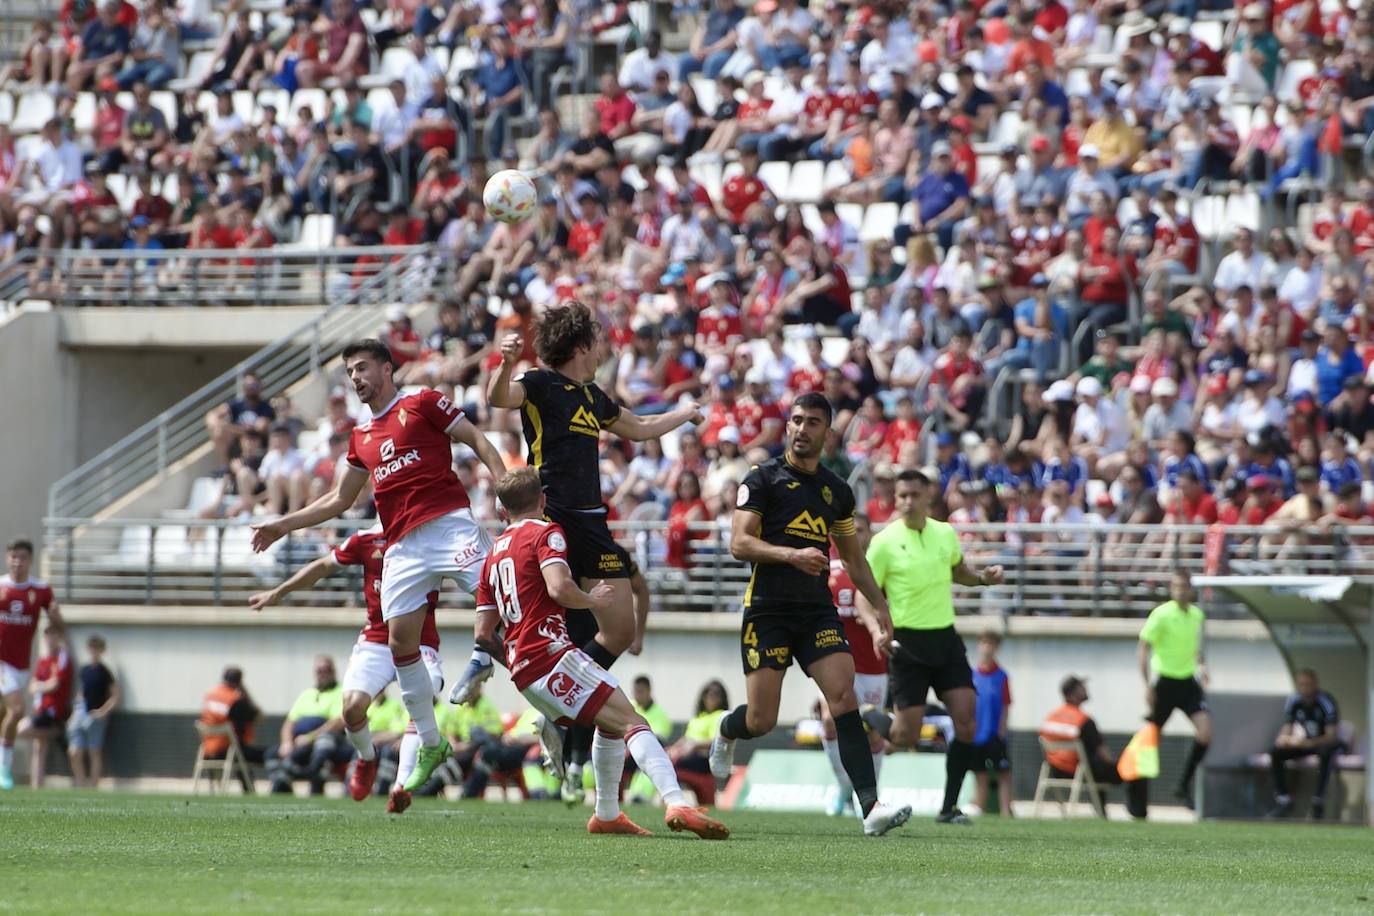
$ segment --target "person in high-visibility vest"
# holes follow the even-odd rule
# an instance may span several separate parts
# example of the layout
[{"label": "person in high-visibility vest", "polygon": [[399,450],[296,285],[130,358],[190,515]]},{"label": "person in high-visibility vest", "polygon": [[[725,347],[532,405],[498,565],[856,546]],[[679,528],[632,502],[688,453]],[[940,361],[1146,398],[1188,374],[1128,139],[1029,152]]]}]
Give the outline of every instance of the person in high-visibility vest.
[{"label": "person in high-visibility vest", "polygon": [[1205,616],[1201,608],[1193,603],[1195,596],[1188,573],[1178,572],[1173,575],[1170,586],[1171,600],[1160,605],[1151,612],[1139,636],[1138,658],[1140,671],[1145,683],[1149,722],[1155,723],[1161,730],[1175,710],[1181,710],[1193,723],[1195,736],[1176,795],[1191,810],[1194,806],[1193,782],[1196,770],[1210,746],[1213,728],[1204,693],[1207,677],[1204,661],[1203,631]]},{"label": "person in high-visibility vest", "polygon": [[[1146,817],[1147,793],[1145,780],[1124,781],[1119,774],[1116,761],[1108,749],[1094,720],[1081,707],[1089,698],[1085,679],[1069,674],[1060,684],[1064,703],[1050,712],[1041,724],[1040,737],[1053,742],[1080,741],[1086,754],[1088,767],[1098,785],[1124,785],[1127,807],[1133,817],[1141,819]],[[1046,751],[1045,758],[1056,778],[1071,778],[1079,765],[1078,755],[1070,750]],[[1106,805],[1106,790],[1100,788],[1099,797],[1104,813]]]}]

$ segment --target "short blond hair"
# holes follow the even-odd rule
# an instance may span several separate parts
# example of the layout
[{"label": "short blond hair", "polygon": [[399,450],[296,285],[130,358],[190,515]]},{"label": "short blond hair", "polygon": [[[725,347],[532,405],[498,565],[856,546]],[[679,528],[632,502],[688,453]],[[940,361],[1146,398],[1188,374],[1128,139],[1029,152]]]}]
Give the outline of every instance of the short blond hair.
[{"label": "short blond hair", "polygon": [[513,515],[525,513],[536,507],[542,490],[542,482],[537,469],[527,466],[508,471],[496,485],[496,495],[506,510]]}]

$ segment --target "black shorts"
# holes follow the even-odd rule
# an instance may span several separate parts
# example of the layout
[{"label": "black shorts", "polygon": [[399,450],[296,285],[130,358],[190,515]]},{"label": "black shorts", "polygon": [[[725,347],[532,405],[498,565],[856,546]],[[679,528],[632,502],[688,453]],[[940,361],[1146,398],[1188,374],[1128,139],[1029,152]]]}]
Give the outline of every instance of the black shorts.
[{"label": "black shorts", "polygon": [[999,772],[1011,771],[1011,764],[1005,739],[994,737],[988,741],[974,746],[974,772],[980,772],[990,769]]},{"label": "black shorts", "polygon": [[595,638],[599,631],[599,626],[592,611],[582,608],[566,609],[566,627],[569,638],[574,646],[582,647]]},{"label": "black shorts", "polygon": [[613,539],[607,523],[606,509],[580,511],[564,509],[548,503],[545,510],[546,517],[562,527],[568,544],[569,567],[575,579],[627,579],[631,577],[631,562],[627,551]]},{"label": "black shorts", "polygon": [[973,677],[963,640],[952,626],[937,630],[895,629],[895,637],[901,648],[894,653],[889,662],[889,677],[891,701],[895,709],[925,705],[929,691],[933,688],[938,696],[952,689],[964,687],[973,689]]},{"label": "black shorts", "polygon": [[1154,684],[1155,702],[1148,719],[1162,728],[1176,709],[1190,717],[1199,712],[1207,711],[1207,705],[1201,684],[1194,678],[1168,678],[1160,676]]},{"label": "black shorts", "polygon": [[30,727],[37,729],[62,728],[65,724],[65,718],[60,719],[49,711],[41,711],[33,714],[30,718]]},{"label": "black shorts", "polygon": [[842,623],[834,607],[797,607],[747,615],[744,620],[741,633],[741,656],[745,674],[764,668],[786,671],[794,657],[805,673],[814,662],[831,654],[850,651]]}]

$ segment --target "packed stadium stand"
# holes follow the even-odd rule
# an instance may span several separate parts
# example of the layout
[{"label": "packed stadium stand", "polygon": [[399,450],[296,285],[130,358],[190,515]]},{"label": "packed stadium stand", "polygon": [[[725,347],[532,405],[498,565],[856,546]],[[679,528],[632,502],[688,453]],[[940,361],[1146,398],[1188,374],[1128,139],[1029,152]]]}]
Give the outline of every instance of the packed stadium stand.
[{"label": "packed stadium stand", "polygon": [[[301,327],[231,368],[55,482],[48,504],[48,570],[74,600],[235,603],[275,568],[321,548],[307,535],[264,559],[249,556],[243,520],[291,508],[329,484],[342,435],[360,414],[332,356],[349,336],[378,333],[394,347],[408,382],[451,389],[511,461],[522,452],[515,418],[490,410],[480,392],[499,337],[573,295],[596,306],[608,331],[603,387],[637,411],[655,411],[687,395],[710,404],[704,427],[639,449],[607,441],[602,489],[668,608],[731,609],[742,580],[721,533],[741,471],[778,444],[778,407],[798,392],[822,390],[840,410],[825,462],[850,478],[875,523],[891,515],[891,477],[903,467],[932,467],[971,552],[1007,563],[1011,583],[964,606],[1003,613],[1133,614],[1148,609],[1171,568],[1368,571],[1371,476],[1369,250],[1374,247],[1374,180],[1365,177],[1374,99],[1374,9],[1340,2],[843,3],[457,3],[65,2],[54,8],[9,3],[0,91],[0,298],[10,312],[141,306],[181,311],[324,305]],[[521,225],[496,224],[480,204],[485,177],[502,167],[520,167],[540,184],[539,212]],[[491,497],[470,456],[458,458],[490,517]]]}]

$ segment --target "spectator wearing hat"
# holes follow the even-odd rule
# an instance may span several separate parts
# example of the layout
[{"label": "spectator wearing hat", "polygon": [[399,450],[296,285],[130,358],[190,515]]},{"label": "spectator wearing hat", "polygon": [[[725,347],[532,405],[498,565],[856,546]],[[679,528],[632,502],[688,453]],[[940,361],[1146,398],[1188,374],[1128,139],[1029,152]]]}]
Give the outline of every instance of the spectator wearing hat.
[{"label": "spectator wearing hat", "polygon": [[1258,96],[1273,90],[1277,77],[1281,51],[1280,43],[1269,27],[1267,10],[1262,2],[1252,2],[1241,10],[1242,24],[1236,34],[1225,62],[1227,83],[1241,93]]},{"label": "spectator wearing hat", "polygon": [[1106,397],[1104,387],[1095,377],[1081,377],[1074,387],[1078,405],[1073,417],[1070,442],[1076,454],[1088,462],[1090,472],[1110,480],[1124,458],[1124,451],[1130,440],[1130,431],[1124,412],[1110,397]]},{"label": "spectator wearing hat", "polygon": [[1079,148],[1079,167],[1069,175],[1065,187],[1064,209],[1071,224],[1080,228],[1091,214],[1091,203],[1094,193],[1104,194],[1113,204],[1118,200],[1119,190],[1115,178],[1100,167],[1100,152],[1093,144],[1086,143]]},{"label": "spectator wearing hat", "polygon": [[1142,434],[1153,450],[1161,449],[1169,433],[1179,430],[1190,430],[1193,425],[1193,410],[1180,399],[1178,385],[1171,377],[1161,377],[1153,382],[1149,390],[1152,402],[1144,414]]},{"label": "spectator wearing hat", "polygon": [[[1054,166],[1054,152],[1049,139],[1037,136],[1028,143],[1028,163],[1016,171],[1014,184],[1016,196],[1022,207],[1034,208],[1048,201],[1058,204],[1066,193],[1069,176]],[[1019,149],[1014,146],[1004,150],[1004,155],[1009,152],[1013,165]]]},{"label": "spectator wearing hat", "polygon": [[951,148],[945,140],[938,140],[930,147],[931,169],[910,188],[910,199],[915,202],[917,211],[910,228],[910,234],[915,235],[934,232],[941,247],[948,249],[953,243],[954,229],[958,221],[966,214],[971,190],[963,176],[954,171]]}]

